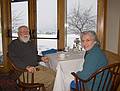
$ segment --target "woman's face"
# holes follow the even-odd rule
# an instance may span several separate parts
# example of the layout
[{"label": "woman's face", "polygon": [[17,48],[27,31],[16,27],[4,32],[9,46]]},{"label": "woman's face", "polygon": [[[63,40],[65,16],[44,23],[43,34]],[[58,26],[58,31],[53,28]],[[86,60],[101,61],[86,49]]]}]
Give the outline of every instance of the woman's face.
[{"label": "woman's face", "polygon": [[82,40],[82,45],[86,51],[90,50],[94,45],[95,43],[94,38],[92,36],[92,34],[91,36],[88,32],[88,34],[83,35],[82,39],[81,42]]}]

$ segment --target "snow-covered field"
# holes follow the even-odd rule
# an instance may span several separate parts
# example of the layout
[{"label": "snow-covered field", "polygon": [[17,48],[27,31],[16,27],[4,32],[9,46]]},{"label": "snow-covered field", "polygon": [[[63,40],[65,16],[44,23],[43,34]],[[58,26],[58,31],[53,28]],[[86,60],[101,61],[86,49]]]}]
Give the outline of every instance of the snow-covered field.
[{"label": "snow-covered field", "polygon": [[[48,49],[53,48],[57,49],[57,40],[55,39],[38,39],[37,43],[38,42],[37,46],[38,44],[38,50],[39,52],[43,50],[47,50]],[[74,40],[75,38],[79,38],[79,35],[72,34],[68,34],[67,37],[67,47],[68,45],[71,49],[73,46]],[[41,35],[44,37],[50,37],[55,35],[48,35],[50,36],[46,35]]]},{"label": "snow-covered field", "polygon": [[[38,44],[38,50],[39,52],[43,50],[47,50],[48,49],[53,48],[57,49],[57,39],[38,39],[37,44],[38,42],[37,46]],[[67,37],[67,47],[68,45],[71,49],[73,46],[74,40],[75,38],[79,38],[79,35],[72,34],[68,34]],[[41,34],[37,36],[42,37],[46,37],[49,38],[57,36],[55,35],[49,35]],[[2,51],[2,40],[0,35],[0,54]],[[16,35],[15,33],[14,36]]]}]

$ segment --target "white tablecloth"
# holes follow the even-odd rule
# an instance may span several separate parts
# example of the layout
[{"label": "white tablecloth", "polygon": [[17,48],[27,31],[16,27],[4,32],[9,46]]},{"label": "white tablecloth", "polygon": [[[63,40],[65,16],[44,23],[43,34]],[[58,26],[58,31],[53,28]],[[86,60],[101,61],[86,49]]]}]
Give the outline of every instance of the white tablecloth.
[{"label": "white tablecloth", "polygon": [[57,60],[57,58],[60,53],[50,54],[46,55],[50,58],[50,61],[48,65],[48,66],[57,72],[56,75],[54,86],[53,91],[70,91],[70,82],[74,79],[72,75],[71,76],[71,72],[82,71],[83,67],[84,59],[84,52],[74,52],[68,53],[69,52],[65,53],[66,56],[64,60]]}]

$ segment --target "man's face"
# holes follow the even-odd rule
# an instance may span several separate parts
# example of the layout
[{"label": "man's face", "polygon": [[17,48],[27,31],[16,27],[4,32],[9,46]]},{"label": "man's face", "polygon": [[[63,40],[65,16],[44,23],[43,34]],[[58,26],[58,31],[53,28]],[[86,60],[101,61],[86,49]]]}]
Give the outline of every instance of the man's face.
[{"label": "man's face", "polygon": [[94,46],[95,42],[93,38],[90,34],[87,34],[83,36],[82,39],[82,45],[87,52],[89,50]]},{"label": "man's face", "polygon": [[29,41],[30,37],[28,28],[22,27],[19,32],[19,36],[20,40],[26,43]]}]

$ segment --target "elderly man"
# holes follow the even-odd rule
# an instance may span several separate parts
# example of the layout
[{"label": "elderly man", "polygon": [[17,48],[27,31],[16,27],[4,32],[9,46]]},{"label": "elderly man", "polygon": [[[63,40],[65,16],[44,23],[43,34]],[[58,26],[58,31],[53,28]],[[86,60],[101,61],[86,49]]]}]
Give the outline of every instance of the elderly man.
[{"label": "elderly man", "polygon": [[[10,58],[14,65],[16,65],[16,67],[21,68],[27,69],[30,72],[35,72],[35,82],[44,83],[45,87],[46,87],[46,91],[52,91],[53,86],[55,77],[55,72],[52,70],[47,68],[40,65],[38,67],[38,62],[40,61],[47,62],[50,60],[47,57],[43,56],[38,56],[37,51],[36,45],[30,40],[29,30],[27,26],[20,26],[18,29],[18,38],[12,41],[9,46],[8,49],[8,53]],[[36,71],[36,67],[37,68],[41,69],[38,71]]]}]

